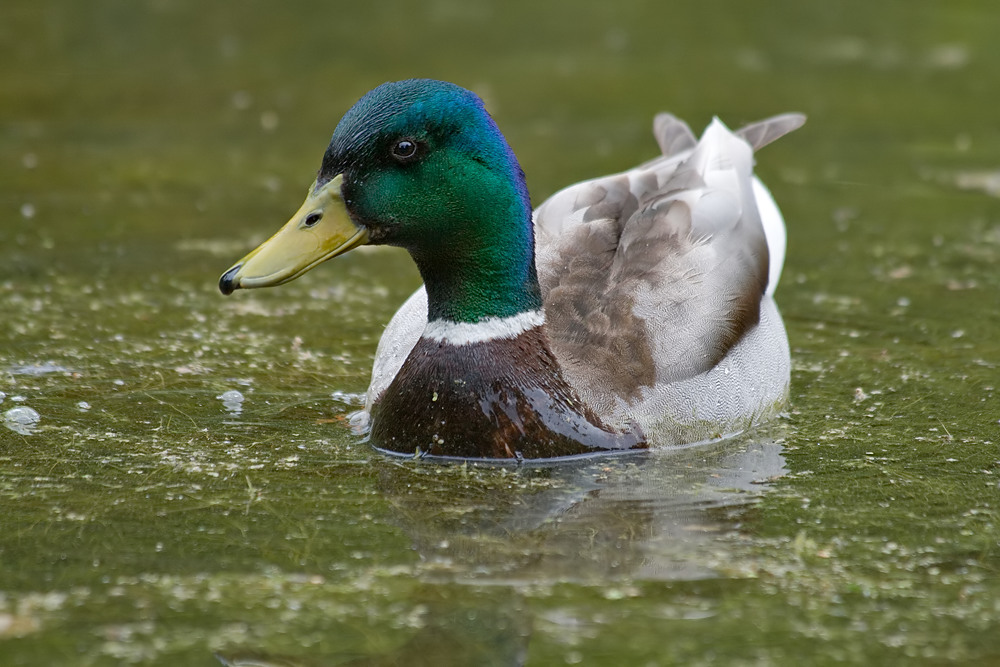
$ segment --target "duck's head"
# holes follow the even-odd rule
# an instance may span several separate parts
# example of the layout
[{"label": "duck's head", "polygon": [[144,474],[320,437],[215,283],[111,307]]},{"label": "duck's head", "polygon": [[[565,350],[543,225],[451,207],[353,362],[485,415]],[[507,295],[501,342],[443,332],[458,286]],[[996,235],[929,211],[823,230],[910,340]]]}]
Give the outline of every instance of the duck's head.
[{"label": "duck's head", "polygon": [[362,244],[385,244],[405,247],[416,261],[429,291],[431,316],[469,322],[495,315],[506,316],[540,305],[534,267],[530,205],[521,170],[509,146],[477,95],[451,83],[419,79],[383,84],[362,97],[341,120],[324,155],[322,165],[303,205],[274,236],[245,257],[222,276],[219,288],[227,295],[236,289],[278,285],[297,278],[320,263]]}]

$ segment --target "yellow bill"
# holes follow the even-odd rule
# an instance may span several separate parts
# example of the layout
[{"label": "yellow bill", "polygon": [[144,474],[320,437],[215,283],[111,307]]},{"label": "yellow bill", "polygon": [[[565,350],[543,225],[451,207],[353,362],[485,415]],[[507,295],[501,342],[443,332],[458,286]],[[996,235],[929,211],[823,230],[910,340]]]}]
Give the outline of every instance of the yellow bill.
[{"label": "yellow bill", "polygon": [[227,295],[240,288],[255,288],[279,285],[291,281],[323,262],[368,241],[368,231],[351,220],[341,195],[342,176],[338,176],[321,186],[314,185],[302,206],[279,231],[223,274],[219,284],[220,290]]}]

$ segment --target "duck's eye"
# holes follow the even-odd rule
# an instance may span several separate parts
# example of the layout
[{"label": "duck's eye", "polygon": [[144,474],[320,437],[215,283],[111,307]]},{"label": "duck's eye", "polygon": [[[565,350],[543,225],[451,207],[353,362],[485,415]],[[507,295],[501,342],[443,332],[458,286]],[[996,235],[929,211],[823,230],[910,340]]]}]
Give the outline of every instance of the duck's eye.
[{"label": "duck's eye", "polygon": [[408,161],[416,156],[417,152],[417,143],[409,139],[401,139],[392,147],[392,154],[394,158],[402,162]]},{"label": "duck's eye", "polygon": [[319,212],[313,212],[306,216],[302,224],[306,227],[312,227],[316,225],[322,218],[323,214]]}]

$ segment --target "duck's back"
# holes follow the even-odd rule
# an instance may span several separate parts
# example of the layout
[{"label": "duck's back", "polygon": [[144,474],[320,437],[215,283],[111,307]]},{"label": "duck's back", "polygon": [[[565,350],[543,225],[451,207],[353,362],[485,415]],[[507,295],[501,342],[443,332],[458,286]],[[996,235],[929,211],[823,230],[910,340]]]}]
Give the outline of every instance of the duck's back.
[{"label": "duck's back", "polygon": [[[635,420],[669,440],[702,439],[720,431],[738,430],[771,410],[786,397],[789,371],[787,338],[767,286],[777,281],[783,256],[784,226],[773,200],[753,174],[752,142],[759,146],[801,125],[801,116],[784,116],[751,126],[734,135],[716,119],[698,142],[685,124],[663,113],[653,126],[664,156],[628,172],[574,185],[548,199],[536,212],[536,261],[545,302],[547,326],[552,347],[570,381],[588,403],[617,423]],[[779,238],[768,239],[760,209],[779,219],[767,221]],[[775,244],[776,266],[769,266],[769,240]]]}]

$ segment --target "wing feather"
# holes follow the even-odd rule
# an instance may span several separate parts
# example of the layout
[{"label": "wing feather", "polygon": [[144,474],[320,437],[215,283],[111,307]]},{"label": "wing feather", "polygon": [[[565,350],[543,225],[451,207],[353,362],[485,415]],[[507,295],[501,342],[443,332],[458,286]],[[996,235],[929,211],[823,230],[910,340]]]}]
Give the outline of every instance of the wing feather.
[{"label": "wing feather", "polygon": [[801,125],[803,116],[788,114],[761,121],[735,133],[715,119],[697,143],[687,125],[666,113],[654,120],[654,133],[663,155],[633,170],[569,187],[542,204],[536,212],[536,230],[539,237],[538,266],[547,315],[547,327],[554,350],[574,384],[586,385],[592,376],[602,390],[628,401],[640,396],[642,386],[688,379],[713,367],[759,320],[760,303],[768,283],[768,245],[754,195],[753,146],[761,147]]}]

